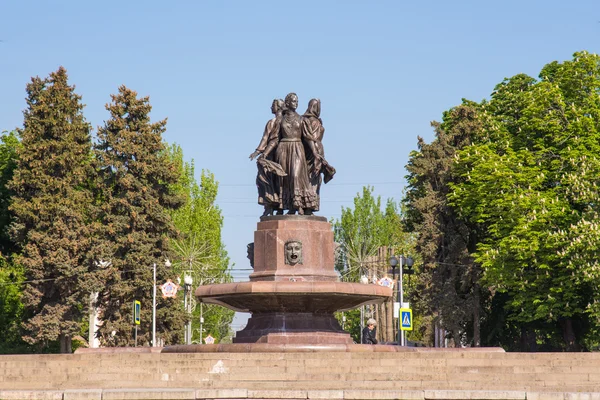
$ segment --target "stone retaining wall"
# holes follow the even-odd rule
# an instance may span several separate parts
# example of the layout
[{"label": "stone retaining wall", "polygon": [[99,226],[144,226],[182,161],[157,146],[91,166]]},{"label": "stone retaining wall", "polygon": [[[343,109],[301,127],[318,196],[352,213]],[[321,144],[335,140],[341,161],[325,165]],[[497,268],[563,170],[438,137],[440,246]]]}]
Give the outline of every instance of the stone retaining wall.
[{"label": "stone retaining wall", "polygon": [[69,355],[20,355],[0,356],[0,399],[101,399],[109,400],[132,399],[428,399],[600,399],[600,353],[510,353],[460,350],[454,351],[430,351],[385,353],[313,352],[287,353],[208,353],[172,354],[132,351],[84,353]]}]

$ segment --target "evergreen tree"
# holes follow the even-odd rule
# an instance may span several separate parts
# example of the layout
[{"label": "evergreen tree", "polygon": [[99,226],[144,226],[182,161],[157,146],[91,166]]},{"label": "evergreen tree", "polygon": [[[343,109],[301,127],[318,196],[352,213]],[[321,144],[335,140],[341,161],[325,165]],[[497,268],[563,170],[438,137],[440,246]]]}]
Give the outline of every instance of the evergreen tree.
[{"label": "evergreen tree", "polygon": [[23,337],[28,343],[46,346],[50,342],[60,338],[61,352],[71,352],[71,336],[79,332],[88,296],[86,278],[89,269],[86,259],[89,242],[88,208],[92,199],[88,184],[92,172],[90,127],[83,117],[81,99],[68,83],[66,70],[62,67],[45,79],[34,77],[27,86],[27,108],[24,113],[24,128],[20,132],[22,144],[18,149],[17,165],[10,186],[14,194],[11,209],[14,214],[11,236],[22,252],[17,261],[23,266],[27,283],[24,287],[23,300],[29,319],[22,324],[27,333]]},{"label": "evergreen tree", "polygon": [[[151,108],[148,97],[138,98],[137,93],[122,85],[107,106],[111,118],[98,131],[98,142],[95,148],[98,176],[97,206],[95,212],[95,239],[92,257],[97,260],[110,260],[111,264],[97,271],[97,278],[105,283],[98,297],[102,323],[99,329],[101,343],[111,346],[133,346],[132,304],[134,300],[140,300],[142,309],[138,340],[142,344],[151,342],[152,326],[153,264],[157,269],[157,284],[164,283],[167,278],[176,279],[172,269],[164,263],[172,256],[170,238],[176,238],[178,234],[169,213],[181,206],[183,199],[172,188],[179,177],[162,141],[167,120],[151,123],[149,115]],[[177,299],[157,297],[157,339],[167,344],[179,342],[183,332],[184,314]]]},{"label": "evergreen tree", "polygon": [[468,225],[465,220],[459,216],[448,202],[447,197],[453,183],[459,178],[453,168],[456,152],[471,143],[481,130],[474,104],[466,103],[445,113],[443,123],[432,123],[436,133],[435,139],[431,144],[427,144],[419,137],[418,150],[411,155],[407,168],[409,188],[405,200],[407,215],[406,223],[409,229],[418,234],[416,248],[423,260],[419,283],[420,303],[418,307],[429,314],[436,315],[438,325],[449,331],[457,346],[468,343],[476,346],[480,345],[481,296],[482,292],[479,282],[481,272],[479,266],[475,264],[470,253],[475,250],[477,228],[474,224]]}]

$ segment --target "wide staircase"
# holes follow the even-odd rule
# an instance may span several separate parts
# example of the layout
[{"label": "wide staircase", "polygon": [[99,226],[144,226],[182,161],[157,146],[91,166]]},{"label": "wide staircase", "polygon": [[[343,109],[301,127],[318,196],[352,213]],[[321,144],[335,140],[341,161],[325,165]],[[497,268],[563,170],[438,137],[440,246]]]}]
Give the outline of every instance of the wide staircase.
[{"label": "wide staircase", "polygon": [[59,400],[82,399],[112,400],[127,399],[433,399],[600,399],[600,353],[507,353],[496,351],[453,349],[390,353],[368,352],[210,353],[167,354],[155,352],[124,351],[109,353],[86,353],[67,355],[0,355],[0,399],[50,399]]}]

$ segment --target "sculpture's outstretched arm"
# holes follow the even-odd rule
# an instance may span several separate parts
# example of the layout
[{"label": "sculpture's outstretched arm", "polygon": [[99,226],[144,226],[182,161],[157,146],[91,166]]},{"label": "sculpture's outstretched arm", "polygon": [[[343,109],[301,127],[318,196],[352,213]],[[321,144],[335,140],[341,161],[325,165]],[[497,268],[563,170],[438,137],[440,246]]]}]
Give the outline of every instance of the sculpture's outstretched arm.
[{"label": "sculpture's outstretched arm", "polygon": [[[274,118],[267,122],[263,135],[259,144],[254,152],[248,157],[252,160],[260,154],[264,153],[269,141],[273,129],[276,122],[276,118]],[[278,123],[277,126],[278,128]]]}]

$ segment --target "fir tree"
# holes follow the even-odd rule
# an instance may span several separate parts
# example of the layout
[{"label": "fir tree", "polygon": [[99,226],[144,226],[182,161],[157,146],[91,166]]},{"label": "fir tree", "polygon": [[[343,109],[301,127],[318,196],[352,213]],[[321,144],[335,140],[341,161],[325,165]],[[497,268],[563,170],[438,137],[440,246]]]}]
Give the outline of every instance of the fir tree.
[{"label": "fir tree", "polygon": [[90,128],[82,113],[81,98],[68,83],[66,70],[62,67],[45,79],[35,77],[27,87],[27,108],[24,113],[24,128],[20,131],[22,143],[18,150],[18,160],[10,186],[14,193],[11,209],[14,214],[11,237],[23,252],[17,261],[23,266],[27,283],[24,288],[23,299],[27,314],[32,317],[22,324],[27,333],[24,337],[27,343],[45,345],[60,338],[61,352],[71,352],[71,336],[80,331],[80,325],[89,297],[86,280],[88,269],[86,258],[89,242],[88,208],[91,198],[88,182],[91,175],[91,145]]},{"label": "fir tree", "polygon": [[[419,277],[420,307],[437,316],[438,324],[450,332],[457,346],[465,342],[480,346],[480,332],[481,290],[479,282],[481,272],[479,266],[475,264],[470,254],[475,249],[477,228],[474,224],[468,225],[448,203],[447,196],[451,189],[451,185],[459,179],[453,168],[456,152],[469,144],[481,129],[474,104],[464,104],[445,113],[443,123],[433,123],[437,138],[430,144],[426,144],[420,137],[418,143],[419,151],[412,154],[407,166],[409,187],[405,200],[407,215],[406,223],[411,231],[417,233],[417,250],[423,259],[422,272]],[[467,326],[473,324],[472,335],[467,335]]]},{"label": "fir tree", "polygon": [[[107,107],[111,117],[98,132],[98,142],[95,148],[98,176],[98,188],[93,258],[111,261],[111,265],[98,272],[98,277],[106,283],[98,298],[102,322],[99,331],[101,343],[111,346],[133,345],[132,302],[139,299],[142,309],[138,343],[151,343],[152,319],[153,264],[157,265],[157,285],[169,278],[175,279],[172,271],[164,262],[171,256],[169,238],[176,238],[178,234],[169,214],[170,210],[177,209],[184,199],[172,189],[179,177],[177,170],[169,158],[162,140],[167,120],[151,123],[149,115],[151,108],[148,97],[138,98],[136,93],[122,85]],[[178,342],[183,332],[184,314],[179,302],[174,299],[157,297],[157,339],[167,344]]]}]

